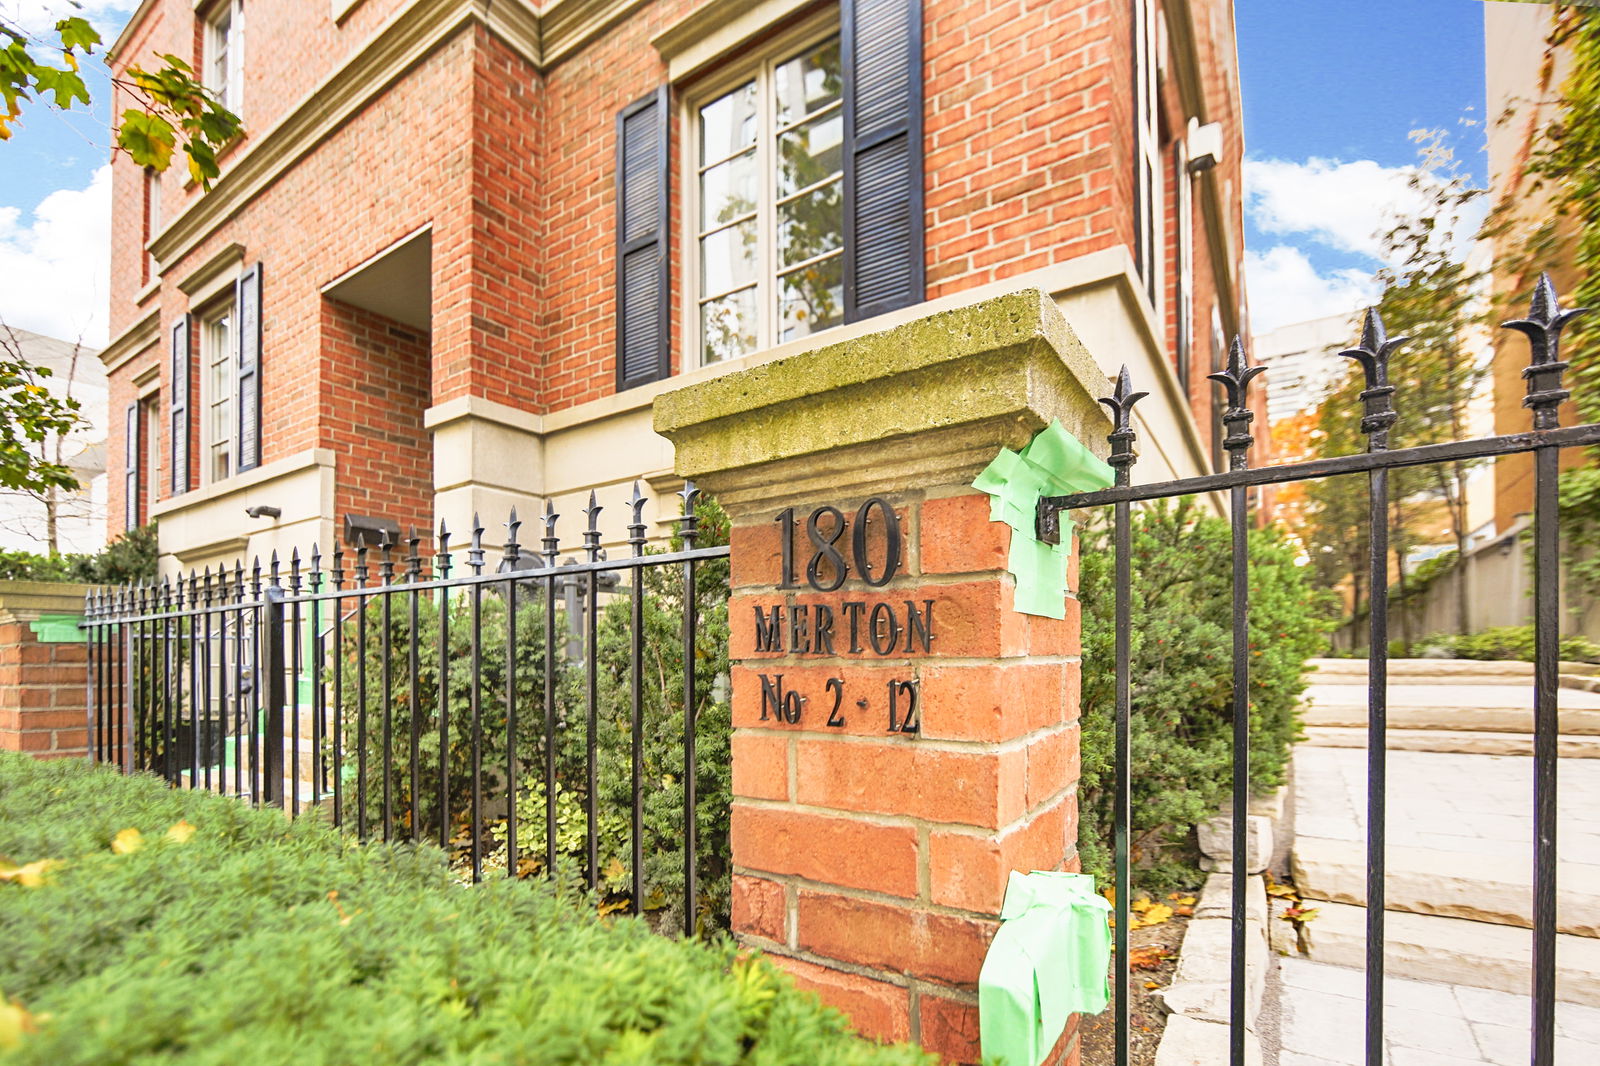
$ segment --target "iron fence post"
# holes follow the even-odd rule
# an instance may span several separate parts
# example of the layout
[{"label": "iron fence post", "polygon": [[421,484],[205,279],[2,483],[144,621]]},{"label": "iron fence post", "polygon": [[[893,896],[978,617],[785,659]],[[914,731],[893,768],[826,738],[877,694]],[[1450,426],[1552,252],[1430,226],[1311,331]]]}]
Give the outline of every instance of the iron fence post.
[{"label": "iron fence post", "polygon": [[263,774],[263,791],[266,802],[282,807],[285,803],[283,735],[285,702],[285,650],[284,646],[285,590],[274,580],[263,592],[262,674],[265,687],[264,703]]}]

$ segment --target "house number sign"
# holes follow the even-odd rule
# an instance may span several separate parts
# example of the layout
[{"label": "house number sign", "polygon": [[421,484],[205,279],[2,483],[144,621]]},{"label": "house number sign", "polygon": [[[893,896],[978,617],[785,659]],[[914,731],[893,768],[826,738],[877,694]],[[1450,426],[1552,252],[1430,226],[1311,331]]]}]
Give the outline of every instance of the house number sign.
[{"label": "house number sign", "polygon": [[[851,514],[831,505],[819,506],[803,517],[790,507],[774,518],[780,529],[781,553],[777,589],[842,594],[843,598],[826,602],[754,604],[756,654],[880,658],[917,656],[930,653],[935,634],[934,599],[874,595],[871,600],[850,598],[850,593],[885,588],[900,571],[905,543],[898,514],[884,497],[871,497]],[[887,732],[901,734],[920,733],[920,680],[899,677],[872,683],[870,692],[847,691],[861,684],[838,677],[827,678],[823,692],[808,694],[786,685],[783,673],[762,674],[761,679],[761,721],[798,726],[816,715],[827,728],[845,728],[848,712],[879,716]],[[869,536],[869,526],[882,524],[882,538]],[[796,552],[796,542],[803,531],[805,548]]]}]

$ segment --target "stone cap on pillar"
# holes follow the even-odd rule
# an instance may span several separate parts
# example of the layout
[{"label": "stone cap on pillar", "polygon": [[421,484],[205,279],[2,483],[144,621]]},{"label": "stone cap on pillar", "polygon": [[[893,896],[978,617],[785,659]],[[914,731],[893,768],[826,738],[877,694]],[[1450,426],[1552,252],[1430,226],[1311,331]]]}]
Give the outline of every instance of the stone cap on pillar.
[{"label": "stone cap on pillar", "polygon": [[1002,447],[1020,448],[1053,419],[1102,457],[1110,424],[1097,398],[1107,392],[1107,380],[1050,297],[1038,289],[1025,289],[926,316],[884,331],[850,339],[664,393],[654,400],[654,428],[674,443],[676,469],[728,505],[758,511],[768,502],[803,495],[860,495],[906,488],[969,484]]},{"label": "stone cap on pillar", "polygon": [[26,580],[0,580],[0,623],[19,621],[30,622],[49,615],[83,615],[86,594],[100,586],[71,582],[46,582]]}]

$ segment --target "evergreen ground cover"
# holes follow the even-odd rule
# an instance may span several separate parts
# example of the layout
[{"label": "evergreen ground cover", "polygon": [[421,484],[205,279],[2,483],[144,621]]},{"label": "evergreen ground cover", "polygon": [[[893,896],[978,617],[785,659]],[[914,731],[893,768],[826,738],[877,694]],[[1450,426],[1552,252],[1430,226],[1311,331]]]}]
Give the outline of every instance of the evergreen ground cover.
[{"label": "evergreen ground cover", "polygon": [[921,1064],[930,1059],[910,1046],[882,1047],[851,1035],[843,1020],[758,957],[744,957],[731,940],[681,941],[654,934],[639,920],[598,918],[592,900],[542,881],[502,879],[471,888],[451,881],[442,853],[428,846],[358,844],[313,816],[294,821],[209,793],[171,790],[155,779],[0,753],[0,879],[0,1062],[60,1066],[142,1063],[223,1064],[488,1063]]}]

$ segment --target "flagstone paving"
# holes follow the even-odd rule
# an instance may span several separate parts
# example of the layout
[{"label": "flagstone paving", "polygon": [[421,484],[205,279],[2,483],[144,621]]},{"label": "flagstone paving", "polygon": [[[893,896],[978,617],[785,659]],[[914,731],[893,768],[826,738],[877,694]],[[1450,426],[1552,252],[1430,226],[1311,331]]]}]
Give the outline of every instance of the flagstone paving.
[{"label": "flagstone paving", "polygon": [[[1533,850],[1533,760],[1528,756],[1391,749],[1388,753],[1387,883],[1391,932],[1386,978],[1385,1059],[1388,1066],[1509,1066],[1529,1062],[1531,999],[1526,993]],[[1278,1066],[1354,1066],[1364,1062],[1364,925],[1367,753],[1363,746],[1321,746],[1314,735],[1294,752],[1293,868],[1307,906],[1325,908],[1321,940],[1315,919],[1308,927],[1311,957],[1288,954],[1277,959]],[[1588,1066],[1600,1059],[1600,939],[1600,758],[1563,758],[1559,765],[1558,851],[1560,860],[1563,990],[1557,1009],[1556,1052],[1560,1066]],[[1421,748],[1426,729],[1527,730],[1531,685],[1466,684],[1443,676],[1437,684],[1390,685],[1389,700]],[[1350,726],[1364,719],[1365,679],[1352,677],[1313,686],[1307,698],[1331,724],[1348,724],[1328,708],[1360,708]],[[1598,694],[1562,689],[1563,729],[1591,734]]]},{"label": "flagstone paving", "polygon": [[[1385,1055],[1388,1066],[1525,1066],[1530,1056],[1530,998],[1500,991],[1398,978],[1386,979]],[[1279,1066],[1353,1066],[1364,1061],[1364,975],[1360,970],[1290,957],[1279,958],[1281,989]],[[1590,1066],[1600,1054],[1600,1008],[1562,1002],[1557,1004],[1556,1055],[1558,1066]]]}]

